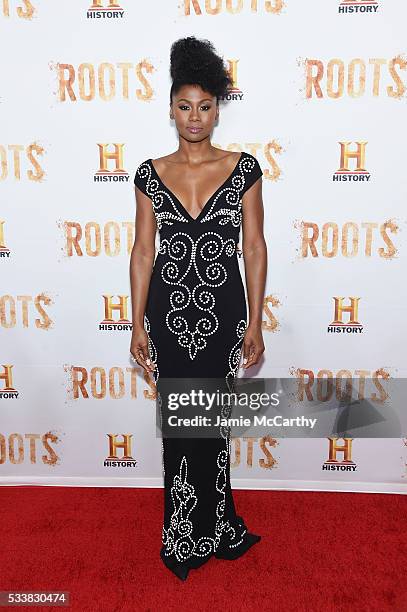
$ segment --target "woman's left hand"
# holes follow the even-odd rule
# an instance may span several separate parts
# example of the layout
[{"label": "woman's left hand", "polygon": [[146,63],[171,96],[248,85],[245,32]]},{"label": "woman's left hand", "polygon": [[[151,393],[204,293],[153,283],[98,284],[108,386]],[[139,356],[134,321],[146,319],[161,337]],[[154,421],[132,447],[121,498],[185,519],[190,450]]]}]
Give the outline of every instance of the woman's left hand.
[{"label": "woman's left hand", "polygon": [[243,363],[242,368],[246,369],[258,363],[261,356],[265,349],[262,335],[261,324],[254,326],[249,325],[245,333],[243,344]]}]

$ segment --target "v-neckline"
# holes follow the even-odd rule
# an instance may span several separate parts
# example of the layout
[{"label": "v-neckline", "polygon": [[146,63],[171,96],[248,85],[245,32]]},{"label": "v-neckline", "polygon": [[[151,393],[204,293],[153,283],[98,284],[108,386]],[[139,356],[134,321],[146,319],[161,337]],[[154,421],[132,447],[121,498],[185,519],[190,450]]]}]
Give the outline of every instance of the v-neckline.
[{"label": "v-neckline", "polygon": [[155,168],[153,162],[152,157],[148,160],[153,171],[161,184],[174,198],[183,213],[193,222],[197,222],[201,217],[209,204],[212,200],[220,191],[228,181],[232,178],[242,159],[245,152],[241,152],[239,158],[228,177],[225,180],[212,194],[204,205],[197,217],[192,217],[180,200],[172,190],[167,187],[160,177]]}]

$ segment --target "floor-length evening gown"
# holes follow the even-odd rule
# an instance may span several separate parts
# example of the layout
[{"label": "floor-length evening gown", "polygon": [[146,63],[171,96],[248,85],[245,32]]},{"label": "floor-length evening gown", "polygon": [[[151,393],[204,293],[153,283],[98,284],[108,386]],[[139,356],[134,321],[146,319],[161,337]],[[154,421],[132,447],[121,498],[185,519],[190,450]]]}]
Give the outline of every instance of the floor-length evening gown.
[{"label": "floor-length evening gown", "polygon": [[[247,327],[247,313],[245,293],[237,258],[237,249],[242,219],[242,195],[263,174],[256,157],[243,151],[231,174],[209,199],[197,217],[192,217],[177,197],[161,180],[151,158],[138,165],[133,182],[151,199],[160,238],[160,243],[151,278],[143,326],[148,334],[150,355],[156,366],[153,376],[159,389],[159,378],[214,377],[233,381],[238,372],[244,334]],[[161,558],[167,567],[184,581],[190,569],[199,567],[213,555],[223,559],[235,559],[244,554],[260,537],[249,532],[243,518],[236,514],[230,482],[230,432],[226,431],[216,438],[162,438],[162,452],[164,483],[164,516],[162,534]]]}]

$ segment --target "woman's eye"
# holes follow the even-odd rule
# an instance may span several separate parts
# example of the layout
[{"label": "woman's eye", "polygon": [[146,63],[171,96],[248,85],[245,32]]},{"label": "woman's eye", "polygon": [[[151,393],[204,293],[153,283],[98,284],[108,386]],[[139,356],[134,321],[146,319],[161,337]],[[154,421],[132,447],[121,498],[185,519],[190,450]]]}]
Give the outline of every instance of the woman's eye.
[{"label": "woman's eye", "polygon": [[[178,109],[183,110],[188,110],[189,108],[190,107],[186,105],[182,105],[178,107],[180,108]],[[206,111],[210,109],[211,107],[207,105],[205,105],[200,108]]]}]

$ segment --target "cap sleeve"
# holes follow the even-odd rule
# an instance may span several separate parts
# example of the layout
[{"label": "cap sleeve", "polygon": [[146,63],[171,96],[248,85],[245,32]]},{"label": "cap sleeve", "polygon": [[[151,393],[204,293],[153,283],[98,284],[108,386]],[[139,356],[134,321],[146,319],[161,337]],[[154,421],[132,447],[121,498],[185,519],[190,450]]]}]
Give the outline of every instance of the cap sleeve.
[{"label": "cap sleeve", "polygon": [[246,158],[243,164],[243,169],[245,180],[245,184],[243,188],[242,194],[244,194],[258,179],[262,177],[263,173],[259,163],[255,157],[251,154],[247,154]]},{"label": "cap sleeve", "polygon": [[151,169],[147,159],[140,164],[136,170],[134,178],[134,183],[143,193],[149,197],[152,197],[148,191],[148,184],[150,180],[151,174]]}]

